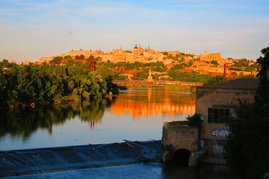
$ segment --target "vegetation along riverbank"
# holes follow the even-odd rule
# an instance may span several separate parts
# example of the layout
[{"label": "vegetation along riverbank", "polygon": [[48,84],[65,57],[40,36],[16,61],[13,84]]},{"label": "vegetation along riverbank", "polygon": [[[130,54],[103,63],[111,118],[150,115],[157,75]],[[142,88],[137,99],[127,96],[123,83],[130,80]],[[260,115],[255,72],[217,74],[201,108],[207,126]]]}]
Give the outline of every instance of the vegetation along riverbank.
[{"label": "vegetation along riverbank", "polygon": [[92,100],[98,98],[103,98],[109,95],[115,95],[119,93],[117,86],[118,85],[112,84],[112,79],[109,77],[104,77],[96,71],[82,68],[79,63],[73,64],[67,64],[64,66],[55,65],[53,62],[49,64],[44,63],[41,65],[33,64],[22,66],[3,60],[0,64],[1,69],[0,78],[1,89],[0,90],[0,106],[3,108],[17,108],[29,106],[33,108],[37,105],[40,105],[52,103],[58,103],[82,100]]},{"label": "vegetation along riverbank", "polygon": [[[19,65],[4,59],[0,63],[0,83],[1,87],[0,92],[0,108],[16,108],[28,106],[33,107],[44,104],[77,101],[82,99],[91,100],[98,98],[103,98],[109,95],[116,95],[119,91],[116,85],[111,80],[124,81],[167,81],[196,82],[207,85],[232,78],[244,77],[253,78],[255,70],[258,66],[254,63],[245,59],[234,59],[232,58],[224,59],[218,54],[215,60],[215,54],[204,53],[200,55],[193,55],[186,53],[182,53],[175,51],[168,52],[166,51],[157,53],[161,55],[157,58],[153,58],[154,54],[149,54],[149,58],[143,55],[138,56],[136,52],[149,51],[140,47],[129,51],[120,50],[123,56],[118,56],[118,51],[114,51],[110,53],[87,51],[82,50],[76,51],[72,50],[70,53],[51,57],[45,60],[42,57],[37,63],[23,63]],[[178,90],[180,85],[171,86],[165,85],[169,89],[174,89]],[[194,88],[186,89],[192,91]]]}]

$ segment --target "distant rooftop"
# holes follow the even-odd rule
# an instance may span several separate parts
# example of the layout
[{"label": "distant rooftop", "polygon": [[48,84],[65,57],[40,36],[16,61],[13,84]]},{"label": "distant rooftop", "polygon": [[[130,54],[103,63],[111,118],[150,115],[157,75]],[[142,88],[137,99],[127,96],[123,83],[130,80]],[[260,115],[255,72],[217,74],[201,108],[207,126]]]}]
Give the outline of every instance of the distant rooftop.
[{"label": "distant rooftop", "polygon": [[246,89],[257,89],[259,85],[259,79],[234,79],[236,80],[232,80],[216,84],[209,86],[207,87],[226,88],[232,88],[239,89],[237,88]]}]

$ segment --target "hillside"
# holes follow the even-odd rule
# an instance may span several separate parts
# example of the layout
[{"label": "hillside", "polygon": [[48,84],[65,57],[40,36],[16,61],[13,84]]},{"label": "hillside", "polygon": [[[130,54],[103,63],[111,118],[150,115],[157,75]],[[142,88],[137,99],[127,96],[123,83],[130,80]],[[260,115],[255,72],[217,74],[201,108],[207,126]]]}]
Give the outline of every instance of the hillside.
[{"label": "hillside", "polygon": [[[190,54],[178,51],[156,51],[150,48],[143,48],[140,46],[135,45],[135,46],[132,50],[114,49],[110,52],[104,52],[100,50],[72,50],[66,54],[62,54],[58,56],[44,57],[40,58],[37,63],[41,64],[44,62],[50,63],[52,60],[57,58],[62,59],[60,63],[64,64],[71,60],[85,64],[90,64],[90,59],[96,59],[97,65],[102,64],[108,68],[111,66],[110,70],[116,71],[122,75],[128,76],[129,80],[138,73],[144,71],[145,69],[140,67],[129,69],[123,64],[132,64],[137,63],[148,64],[154,64],[161,63],[164,65],[163,69],[156,70],[150,65],[150,67],[146,67],[148,75],[150,70],[152,75],[156,75],[160,78],[161,75],[164,78],[169,78],[168,74],[170,69],[173,68],[178,72],[195,73],[204,74],[212,76],[225,75],[226,77],[235,78],[239,76],[243,76],[248,75],[255,76],[257,67],[255,62],[244,59],[235,59],[231,58],[225,59],[222,58],[220,53],[212,53],[204,52],[200,54]],[[111,65],[106,65],[111,63],[116,64],[122,64],[117,66],[112,67]]]}]

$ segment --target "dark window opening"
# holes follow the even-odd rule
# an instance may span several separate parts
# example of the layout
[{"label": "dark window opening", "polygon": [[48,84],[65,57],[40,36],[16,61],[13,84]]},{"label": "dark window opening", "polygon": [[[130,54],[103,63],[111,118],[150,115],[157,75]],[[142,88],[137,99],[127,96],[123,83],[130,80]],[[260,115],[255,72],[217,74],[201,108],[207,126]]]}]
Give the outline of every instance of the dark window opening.
[{"label": "dark window opening", "polygon": [[211,123],[224,123],[226,120],[230,115],[230,109],[218,108],[208,108],[208,122]]}]

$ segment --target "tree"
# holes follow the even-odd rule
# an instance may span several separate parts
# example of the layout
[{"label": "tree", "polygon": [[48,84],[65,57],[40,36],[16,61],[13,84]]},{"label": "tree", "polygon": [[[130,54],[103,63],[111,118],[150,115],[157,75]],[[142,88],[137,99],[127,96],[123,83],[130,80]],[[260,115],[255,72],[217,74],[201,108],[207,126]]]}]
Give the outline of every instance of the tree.
[{"label": "tree", "polygon": [[76,60],[79,60],[80,58],[79,54],[78,56],[77,54],[75,57]]},{"label": "tree", "polygon": [[228,79],[224,76],[214,76],[216,77],[212,77],[203,84],[203,86],[208,86],[222,82],[226,81]]},{"label": "tree", "polygon": [[218,61],[214,60],[213,59],[210,63],[214,65],[216,68],[219,64]]},{"label": "tree", "polygon": [[7,109],[7,103],[6,103],[8,98],[7,97],[7,93],[9,89],[8,88],[8,75],[7,77],[5,69],[7,65],[8,67],[8,62],[6,61],[2,61],[4,62],[0,62],[0,67],[1,65],[0,72],[0,87],[1,85],[0,92],[0,106],[6,107]]},{"label": "tree", "polygon": [[50,64],[59,65],[63,59],[63,57],[59,56],[57,56],[53,58],[50,62]]},{"label": "tree", "polygon": [[232,171],[237,175],[244,178],[263,178],[269,171],[269,103],[269,78],[268,74],[269,66],[269,47],[261,50],[263,57],[258,58],[257,62],[261,67],[257,75],[260,81],[259,86],[256,92],[255,97],[255,102],[251,104],[245,103],[240,102],[239,106],[236,110],[236,116],[227,121],[229,121],[228,124],[230,130],[230,134],[228,138],[227,143],[225,147],[227,158],[228,163],[231,167]]},{"label": "tree", "polygon": [[64,55],[64,59],[68,61],[68,60],[72,60],[72,57],[70,55],[66,55],[65,57]]},{"label": "tree", "polygon": [[4,68],[8,68],[12,65],[7,61],[9,60],[3,59],[2,63],[1,61],[0,64],[0,70],[3,70]]},{"label": "tree", "polygon": [[190,126],[196,126],[198,129],[198,140],[200,140],[201,136],[202,127],[203,117],[201,114],[195,114],[197,113],[193,114],[195,115],[189,116],[186,118],[188,122],[186,123]]},{"label": "tree", "polygon": [[257,59],[257,63],[261,66],[261,68],[258,73],[257,76],[260,80],[259,86],[257,90],[257,92],[255,96],[255,100],[257,104],[265,114],[263,115],[269,115],[269,75],[269,46],[261,51],[264,56],[265,57],[260,57]]},{"label": "tree", "polygon": [[88,80],[90,83],[90,90],[89,92],[92,98],[99,98],[105,96],[105,95],[107,91],[107,86],[106,82],[100,74],[95,71],[90,71],[88,74]]},{"label": "tree", "polygon": [[89,61],[94,60],[94,56],[92,55],[91,55],[86,59]]},{"label": "tree", "polygon": [[85,58],[85,57],[82,53],[79,57],[80,60],[84,60]]},{"label": "tree", "polygon": [[71,60],[64,66],[57,65],[63,60],[63,57],[55,57],[48,66],[45,62],[41,65],[34,64],[19,66],[16,64],[11,64],[6,60],[0,63],[0,107],[8,108],[9,107],[22,107],[27,106],[31,103],[37,105],[49,102],[65,100],[88,99],[92,96],[95,98],[105,97],[107,92],[107,84],[103,76],[95,71],[91,72],[84,67],[85,65],[81,62],[69,63],[74,60]]},{"label": "tree", "polygon": [[189,127],[190,126],[194,126],[201,127],[202,121],[203,123],[202,116],[201,114],[195,114],[191,116],[189,116],[186,118],[188,122]]}]

